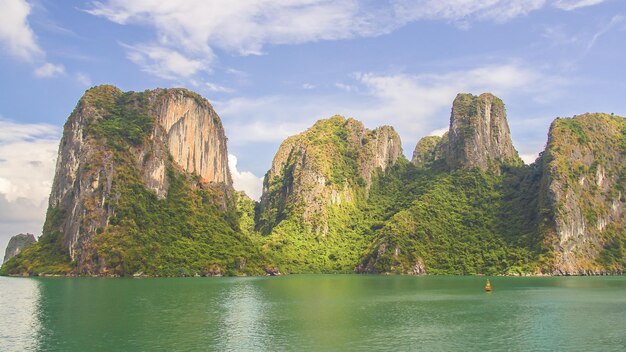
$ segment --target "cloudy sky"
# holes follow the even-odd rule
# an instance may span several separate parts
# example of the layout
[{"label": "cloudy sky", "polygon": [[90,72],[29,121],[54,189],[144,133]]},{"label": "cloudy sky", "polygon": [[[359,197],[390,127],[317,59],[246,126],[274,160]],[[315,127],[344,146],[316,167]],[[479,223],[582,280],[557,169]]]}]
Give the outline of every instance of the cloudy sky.
[{"label": "cloudy sky", "polygon": [[405,155],[409,156],[419,137],[440,133],[447,126],[451,104],[457,92],[493,92],[506,102],[514,143],[526,161],[532,161],[545,144],[548,126],[555,117],[597,111],[626,115],[626,0],[396,0],[380,1],[274,0],[219,1],[199,0],[156,0],[50,1],[0,0],[0,237],[0,248],[4,248],[10,236],[20,232],[40,234],[50,188],[62,125],[85,90],[95,84],[113,84],[124,90],[142,90],[160,87],[185,87],[200,93],[213,103],[225,126],[229,142],[230,161],[236,187],[258,198],[261,179],[282,139],[303,130],[318,119],[338,114],[361,119],[370,129],[382,124],[393,125],[402,137]]}]

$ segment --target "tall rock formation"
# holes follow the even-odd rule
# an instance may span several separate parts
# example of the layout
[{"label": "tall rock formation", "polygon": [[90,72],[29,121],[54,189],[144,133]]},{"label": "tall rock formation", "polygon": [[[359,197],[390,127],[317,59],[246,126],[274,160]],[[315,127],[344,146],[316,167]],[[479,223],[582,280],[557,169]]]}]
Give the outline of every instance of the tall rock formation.
[{"label": "tall rock formation", "polygon": [[[140,258],[140,253],[150,250],[150,244],[163,250],[178,240],[174,233],[198,240],[178,248],[204,245],[198,238],[221,235],[230,236],[233,243],[240,241],[233,238],[238,226],[229,214],[235,210],[230,172],[228,168],[226,139],[220,119],[206,99],[184,89],[158,89],[139,93],[129,92],[125,93],[112,86],[98,86],[87,91],[70,116],[64,128],[43,236],[50,242],[57,242],[76,265],[75,272],[81,274],[132,274],[134,270],[140,271],[149,270],[158,271]],[[209,221],[215,228],[207,234],[202,221]],[[170,217],[173,223],[162,223]]]},{"label": "tall rock formation", "polygon": [[453,103],[449,130],[444,138],[440,140],[427,137],[419,142],[414,152],[412,162],[417,165],[424,165],[424,163],[443,159],[450,169],[466,169],[477,168],[483,171],[488,171],[498,174],[502,165],[514,165],[519,166],[523,164],[512,144],[504,103],[500,99],[489,93],[484,93],[479,96],[475,96],[471,94],[458,94]]},{"label": "tall rock formation", "polygon": [[626,118],[604,114],[585,114],[569,118],[558,118],[551,125],[546,149],[542,156],[543,176],[540,202],[541,208],[545,209],[543,231],[546,243],[553,254],[553,261],[550,266],[550,273],[560,275],[598,274],[608,272],[622,272],[626,263],[626,183]]},{"label": "tall rock formation", "polygon": [[282,143],[264,180],[264,188],[257,216],[257,229],[265,236],[264,250],[279,265],[281,272],[350,272],[358,261],[358,257],[367,245],[363,222],[358,220],[363,218],[362,208],[367,201],[368,193],[376,175],[393,166],[402,156],[400,138],[393,128],[384,126],[368,131],[360,121],[337,116],[317,122],[305,132],[289,138]]},{"label": "tall rock formation", "polygon": [[6,249],[4,258],[3,263],[7,261],[19,253],[25,248],[31,244],[37,242],[33,234],[19,234],[14,236],[10,239]]},{"label": "tall rock formation", "polygon": [[312,232],[323,233],[329,231],[325,212],[328,206],[354,202],[356,198],[366,194],[376,170],[385,170],[390,166],[394,165],[402,153],[400,138],[391,126],[383,126],[370,131],[359,121],[338,116],[334,116],[328,119],[318,121],[315,125],[299,135],[290,137],[282,143],[272,162],[272,166],[264,178],[264,186],[260,206],[260,228],[263,233],[269,233],[273,227],[288,216],[295,215],[305,223]]}]

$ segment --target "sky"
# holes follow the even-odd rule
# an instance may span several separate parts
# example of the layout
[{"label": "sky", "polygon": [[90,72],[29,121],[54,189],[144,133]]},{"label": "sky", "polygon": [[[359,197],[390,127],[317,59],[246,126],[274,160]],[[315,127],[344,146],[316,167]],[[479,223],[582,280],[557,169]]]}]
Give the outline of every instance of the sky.
[{"label": "sky", "polygon": [[392,125],[401,136],[405,155],[409,158],[417,141],[423,136],[444,133],[449,122],[451,104],[457,93],[493,93],[505,101],[514,145],[529,164],[544,147],[551,120],[588,112],[626,113],[626,0],[382,0],[378,1],[280,0],[213,1],[207,0],[118,0],[86,1],[0,0],[0,248],[4,248],[11,235],[28,232],[40,235],[49,196],[63,124],[86,89],[98,84],[112,84],[125,91],[140,91],[162,87],[184,87],[197,92],[210,101],[221,118],[228,138],[229,160],[236,188],[258,199],[263,175],[270,167],[273,156],[284,138],[309,128],[316,120],[337,114],[361,120],[370,129],[383,125]]}]

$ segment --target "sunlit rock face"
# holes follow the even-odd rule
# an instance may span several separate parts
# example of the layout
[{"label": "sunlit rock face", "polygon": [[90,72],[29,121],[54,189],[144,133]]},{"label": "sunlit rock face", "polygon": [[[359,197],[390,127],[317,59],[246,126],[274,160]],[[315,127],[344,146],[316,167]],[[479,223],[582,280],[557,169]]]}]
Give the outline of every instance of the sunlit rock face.
[{"label": "sunlit rock face", "polygon": [[[122,182],[116,170],[120,163],[112,149],[121,148],[130,150],[135,167],[145,186],[155,192],[158,198],[166,198],[168,191],[167,167],[171,160],[179,171],[196,177],[201,184],[222,186],[229,190],[233,185],[227,159],[226,137],[219,117],[207,100],[185,89],[159,89],[137,93],[125,93],[112,86],[98,86],[87,91],[67,121],[59,149],[55,176],[50,198],[47,223],[49,230],[61,232],[63,244],[68,250],[72,260],[77,261],[79,269],[83,266],[93,266],[93,262],[98,260],[94,255],[93,237],[100,230],[106,227],[115,213],[115,203],[118,196],[113,189],[114,182]],[[98,136],[96,128],[98,122],[123,109],[132,109],[130,116],[146,115],[147,127],[140,139],[111,146],[111,141]],[[125,135],[125,131],[106,131]]]},{"label": "sunlit rock face", "polygon": [[325,234],[328,230],[326,211],[330,205],[352,204],[360,194],[367,195],[373,176],[377,170],[383,171],[395,164],[402,154],[400,137],[391,126],[382,126],[372,130],[367,129],[360,121],[340,116],[335,116],[319,121],[303,133],[290,137],[282,143],[273,160],[271,169],[265,174],[263,194],[261,198],[258,226],[262,232],[266,233],[288,215],[296,217],[313,232]]},{"label": "sunlit rock face", "polygon": [[551,275],[574,275],[612,273],[621,272],[624,259],[613,255],[619,252],[626,228],[626,172],[623,167],[626,163],[626,118],[604,114],[585,114],[569,118],[558,118],[551,125],[546,148],[541,159],[544,170],[540,203],[542,209],[545,209],[543,230],[547,245],[554,255]]}]

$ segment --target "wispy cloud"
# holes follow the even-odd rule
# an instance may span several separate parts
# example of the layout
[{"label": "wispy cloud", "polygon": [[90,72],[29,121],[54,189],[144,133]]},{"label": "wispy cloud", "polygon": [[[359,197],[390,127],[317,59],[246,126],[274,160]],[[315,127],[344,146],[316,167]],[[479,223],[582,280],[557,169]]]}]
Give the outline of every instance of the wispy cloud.
[{"label": "wispy cloud", "polygon": [[234,91],[235,90],[227,87],[226,87],[213,83],[209,82],[205,82],[205,85],[208,90],[212,92],[223,93],[233,93]]},{"label": "wispy cloud", "polygon": [[[290,0],[215,1],[205,0],[147,0],[139,1],[110,0],[102,2],[95,1],[84,11],[122,25],[137,24],[153,28],[156,32],[154,42],[124,46],[130,51],[128,58],[141,66],[144,71],[162,78],[173,79],[186,78],[202,71],[208,71],[217,61],[216,50],[241,55],[262,55],[267,45],[281,45],[376,36],[387,34],[411,22],[423,20],[443,20],[465,27],[476,21],[506,22],[542,8],[550,1],[546,0],[417,0],[389,0],[382,2],[368,1]],[[569,9],[598,4],[598,0],[585,0],[573,2],[552,1],[557,8]]]},{"label": "wispy cloud", "polygon": [[24,0],[0,0],[0,7],[3,11],[0,11],[0,41],[9,53],[20,59],[30,62],[37,58],[43,56],[43,52],[37,43],[34,33],[28,23],[27,18],[30,13],[31,9],[30,5]]},{"label": "wispy cloud", "polygon": [[86,87],[88,87],[92,86],[93,83],[89,75],[85,73],[80,72],[75,75],[76,80],[82,85]]},{"label": "wispy cloud", "polygon": [[63,65],[58,64],[60,65],[49,63],[47,62],[35,70],[34,73],[35,76],[41,78],[48,78],[57,76],[61,75],[65,73],[65,69]]},{"label": "wispy cloud", "polygon": [[[384,124],[393,126],[401,135],[405,151],[410,153],[418,139],[426,135],[441,134],[447,130],[451,105],[456,95],[461,92],[480,93],[491,92],[503,98],[506,103],[510,101],[533,101],[537,104],[543,104],[569,84],[567,80],[546,71],[518,62],[478,66],[470,69],[449,71],[435,74],[390,74],[371,72],[353,74],[349,85],[355,87],[340,94],[309,96],[305,99],[291,96],[271,96],[252,98],[235,98],[215,103],[216,109],[222,117],[229,136],[229,143],[236,146],[273,143],[277,146],[283,140],[310,127],[316,120],[338,114],[362,120],[370,129]],[[515,145],[526,154],[535,153],[542,148],[544,141],[524,140]],[[537,127],[519,124],[516,135],[525,135],[529,131],[536,131]],[[508,116],[515,121],[522,117]]]},{"label": "wispy cloud", "polygon": [[24,0],[0,0],[0,46],[4,47],[7,52],[19,59],[38,66],[33,72],[36,77],[41,78],[47,78],[57,76],[62,74],[66,71],[62,65],[45,62],[45,53],[39,45],[32,29],[29,24],[27,19],[31,12],[31,6]]},{"label": "wispy cloud", "polygon": [[560,9],[568,11],[574,10],[580,8],[597,5],[602,3],[607,0],[557,0],[554,4],[554,6]]},{"label": "wispy cloud", "polygon": [[594,34],[591,39],[588,43],[586,49],[585,54],[589,52],[593,47],[601,36],[602,36],[615,27],[625,23],[626,18],[622,15],[614,15],[608,23],[602,25]]},{"label": "wispy cloud", "polygon": [[128,58],[134,63],[140,66],[143,71],[158,77],[166,79],[170,79],[189,78],[198,72],[204,70],[208,70],[208,59],[202,60],[191,59],[174,50],[155,44],[148,44],[130,45],[122,44],[128,51]]}]

